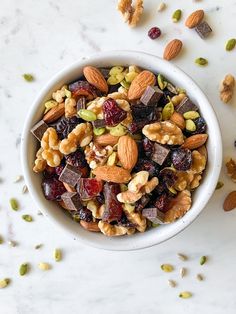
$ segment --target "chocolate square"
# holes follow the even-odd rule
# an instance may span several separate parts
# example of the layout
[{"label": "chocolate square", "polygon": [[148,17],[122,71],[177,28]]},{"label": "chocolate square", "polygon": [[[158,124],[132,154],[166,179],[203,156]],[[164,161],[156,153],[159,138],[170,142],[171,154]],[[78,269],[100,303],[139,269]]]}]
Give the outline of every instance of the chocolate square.
[{"label": "chocolate square", "polygon": [[152,222],[156,224],[163,224],[164,222],[164,213],[158,210],[156,207],[151,207],[153,208],[144,208],[142,211],[142,215]]},{"label": "chocolate square", "polygon": [[202,22],[198,25],[197,25],[195,29],[199,36],[204,39],[205,38],[209,36],[209,35],[212,31],[212,30],[208,23],[204,21]]},{"label": "chocolate square", "polygon": [[185,97],[181,102],[179,105],[177,105],[175,109],[177,113],[184,114],[185,112],[192,111],[198,111],[198,107],[187,97]]},{"label": "chocolate square", "polygon": [[95,129],[96,128],[101,128],[106,126],[105,119],[98,119],[94,121],[92,121],[92,124]]},{"label": "chocolate square", "polygon": [[158,164],[161,165],[164,163],[168,156],[170,151],[169,149],[161,145],[162,144],[155,143],[153,147],[153,151],[151,157],[152,160]]},{"label": "chocolate square", "polygon": [[157,103],[163,94],[163,92],[156,86],[148,86],[145,91],[141,97],[140,101],[146,106],[153,105],[157,104]]},{"label": "chocolate square", "polygon": [[78,112],[80,109],[86,109],[86,98],[84,97],[80,97],[77,101],[76,106]]},{"label": "chocolate square", "polygon": [[36,125],[35,124],[31,130],[31,132],[40,142],[42,138],[46,130],[47,130],[48,126],[43,120],[40,120]]},{"label": "chocolate square", "polygon": [[74,167],[68,164],[67,163],[63,170],[59,178],[60,181],[68,184],[73,187],[76,185],[81,177],[81,172],[79,171]]},{"label": "chocolate square", "polygon": [[67,209],[71,211],[76,211],[82,208],[82,206],[78,193],[74,192],[65,192],[61,197],[65,204]]}]

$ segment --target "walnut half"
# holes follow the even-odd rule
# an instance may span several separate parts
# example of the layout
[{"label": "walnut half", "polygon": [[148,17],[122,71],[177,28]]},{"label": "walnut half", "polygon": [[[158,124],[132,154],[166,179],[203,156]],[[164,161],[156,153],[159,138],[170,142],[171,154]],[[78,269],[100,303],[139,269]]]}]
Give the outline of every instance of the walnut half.
[{"label": "walnut half", "polygon": [[135,231],[135,229],[133,228],[129,228],[121,226],[116,225],[112,225],[108,223],[101,220],[100,220],[98,224],[98,226],[100,230],[104,235],[109,236],[121,236],[127,234],[129,235],[134,233]]}]

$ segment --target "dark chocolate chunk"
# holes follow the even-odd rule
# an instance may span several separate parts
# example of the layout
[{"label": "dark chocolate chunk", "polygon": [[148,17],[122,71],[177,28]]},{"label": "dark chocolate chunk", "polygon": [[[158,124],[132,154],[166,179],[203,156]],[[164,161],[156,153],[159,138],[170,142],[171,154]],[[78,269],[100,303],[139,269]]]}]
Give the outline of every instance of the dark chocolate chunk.
[{"label": "dark chocolate chunk", "polygon": [[81,173],[77,168],[72,166],[68,164],[64,167],[64,168],[59,178],[60,181],[65,183],[69,184],[69,185],[74,187],[78,182],[81,177]]},{"label": "dark chocolate chunk", "polygon": [[157,103],[163,94],[163,92],[156,86],[148,86],[142,96],[140,100],[143,104],[147,106],[152,105],[158,104]]},{"label": "dark chocolate chunk", "polygon": [[136,202],[135,210],[137,211],[141,211],[149,202],[150,201],[150,197],[146,194],[144,194],[141,198],[141,199]]},{"label": "dark chocolate chunk", "polygon": [[71,211],[77,211],[81,209],[82,207],[82,206],[78,193],[74,192],[65,192],[61,197],[65,204],[67,209]]},{"label": "dark chocolate chunk", "polygon": [[92,124],[95,129],[96,128],[101,128],[106,126],[105,119],[98,119],[94,121],[92,121]]},{"label": "dark chocolate chunk", "polygon": [[179,105],[177,105],[175,109],[177,113],[184,114],[185,112],[192,111],[198,111],[198,107],[187,97],[185,97],[181,102]]},{"label": "dark chocolate chunk", "polygon": [[150,207],[152,208],[144,208],[142,211],[142,215],[152,222],[156,224],[163,224],[164,222],[164,214],[155,207]]},{"label": "dark chocolate chunk", "polygon": [[151,157],[151,159],[157,163],[157,164],[162,165],[164,163],[168,156],[170,151],[169,149],[157,143],[155,143],[153,147],[153,151]]},{"label": "dark chocolate chunk", "polygon": [[86,109],[86,98],[84,97],[80,97],[77,101],[76,105],[77,109],[78,112],[80,109]]},{"label": "dark chocolate chunk", "polygon": [[99,68],[100,71],[105,79],[108,79],[110,75],[109,76],[110,68]]},{"label": "dark chocolate chunk", "polygon": [[198,25],[197,25],[195,29],[199,36],[204,39],[205,38],[209,36],[209,35],[212,31],[212,30],[208,23],[204,21],[202,22]]},{"label": "dark chocolate chunk", "polygon": [[42,138],[46,130],[47,130],[48,126],[43,120],[40,120],[36,125],[35,124],[31,130],[31,132],[40,142]]}]

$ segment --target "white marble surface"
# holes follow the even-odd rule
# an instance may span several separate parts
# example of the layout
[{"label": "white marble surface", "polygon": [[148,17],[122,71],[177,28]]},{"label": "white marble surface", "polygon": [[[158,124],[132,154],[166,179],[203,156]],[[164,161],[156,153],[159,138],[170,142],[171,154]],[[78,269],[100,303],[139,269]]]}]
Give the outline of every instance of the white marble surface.
[{"label": "white marble surface", "polygon": [[[231,105],[223,105],[218,99],[218,83],[225,74],[230,72],[236,76],[236,51],[229,53],[225,52],[224,45],[227,38],[235,37],[236,19],[236,0],[205,0],[196,2],[180,0],[177,5],[172,1],[167,1],[168,9],[161,13],[157,13],[157,0],[146,0],[145,13],[139,27],[131,30],[123,23],[119,14],[115,9],[117,2],[113,0],[67,1],[0,0],[0,136],[0,176],[3,180],[0,184],[0,233],[6,240],[16,240],[20,245],[11,249],[6,243],[0,246],[0,277],[9,277],[13,280],[9,287],[0,291],[0,314],[44,314],[79,313],[83,314],[116,313],[156,313],[160,314],[181,313],[193,314],[197,313],[232,314],[236,312],[236,252],[235,248],[236,230],[236,211],[224,213],[221,205],[226,194],[236,186],[226,177],[224,168],[221,177],[225,184],[224,188],[216,192],[209,204],[201,215],[188,229],[169,241],[153,248],[128,253],[101,251],[80,245],[61,233],[42,216],[37,216],[37,208],[28,195],[21,195],[22,182],[13,184],[16,175],[22,173],[19,158],[19,142],[24,119],[34,96],[54,73],[63,67],[83,56],[105,50],[116,49],[129,49],[140,50],[161,56],[164,45],[171,38],[178,37],[182,39],[185,45],[184,51],[174,63],[178,65],[196,80],[209,97],[218,115],[222,129],[225,158],[229,156],[235,157],[235,149],[232,144],[236,138],[235,123],[236,97]],[[171,22],[170,17],[175,8],[182,8],[184,17],[194,9],[202,8],[206,10],[207,18],[215,33],[208,39],[204,41],[183,26],[183,21],[177,24]],[[183,252],[190,256],[190,260],[185,264],[189,271],[185,279],[180,279],[178,269],[183,263],[176,258],[176,252]],[[148,29],[155,25],[160,26],[164,34],[159,40],[151,41],[147,36]],[[159,271],[162,262],[170,262],[176,265],[176,271],[170,276]],[[52,257],[52,252],[55,247],[63,248],[64,256],[62,263],[54,264]],[[25,261],[32,265],[30,273],[24,277],[18,276],[18,266]],[[20,200],[21,209],[18,213],[9,209],[8,201],[13,195]],[[206,57],[209,61],[209,66],[201,69],[194,64],[194,59],[199,56]],[[52,264],[52,270],[44,273],[37,269],[38,261],[46,261]],[[177,297],[180,290],[191,290],[194,294],[192,299],[182,300]],[[26,72],[32,72],[37,80],[29,85],[20,76]],[[36,221],[29,225],[21,219],[22,213],[31,213]],[[209,255],[209,262],[200,268],[198,261],[202,254]],[[172,289],[167,284],[168,277],[178,280],[178,288]],[[197,272],[204,273],[206,280],[200,283],[193,278]],[[35,251],[34,246],[39,243],[44,243],[42,249]]]}]

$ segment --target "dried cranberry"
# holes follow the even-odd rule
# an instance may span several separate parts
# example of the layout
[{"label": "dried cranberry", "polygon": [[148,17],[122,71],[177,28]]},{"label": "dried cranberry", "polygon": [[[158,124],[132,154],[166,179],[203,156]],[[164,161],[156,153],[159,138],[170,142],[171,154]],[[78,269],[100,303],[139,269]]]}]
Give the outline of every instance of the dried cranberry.
[{"label": "dried cranberry", "polygon": [[55,128],[61,140],[62,139],[63,139],[68,136],[68,135],[81,121],[81,119],[77,117],[68,118],[62,117],[54,123],[50,125],[51,127]]},{"label": "dried cranberry", "polygon": [[79,99],[81,96],[85,96],[87,99],[92,100],[101,95],[101,93],[92,85],[86,81],[82,81],[80,80],[69,84],[69,89],[72,93],[72,95],[75,99]]},{"label": "dried cranberry", "polygon": [[190,150],[189,149],[179,148],[173,151],[171,155],[171,159],[173,164],[176,169],[182,171],[186,171],[190,169],[192,162],[192,155]]},{"label": "dried cranberry", "polygon": [[159,171],[159,166],[154,162],[150,160],[146,159],[139,159],[136,165],[135,166],[134,170],[137,172],[142,171],[148,171],[150,177],[157,176]]},{"label": "dried cranberry", "polygon": [[141,104],[142,105],[132,105],[131,108],[132,114],[134,121],[138,121],[140,120],[147,119],[147,116],[151,114],[155,109],[153,106],[145,106]]},{"label": "dried cranberry", "polygon": [[79,215],[80,219],[85,221],[87,222],[91,222],[93,220],[92,213],[90,210],[85,207],[83,207],[83,208],[79,210]]},{"label": "dried cranberry", "polygon": [[138,200],[135,205],[136,205],[135,208],[136,211],[140,211],[144,208],[146,207],[146,206],[149,202],[150,201],[150,197],[146,194],[142,196],[141,199]]},{"label": "dried cranberry", "polygon": [[176,95],[170,91],[165,89],[164,92],[164,93],[158,102],[158,105],[163,107],[168,103],[169,103],[170,100],[168,100],[174,96]]},{"label": "dried cranberry", "polygon": [[205,133],[207,128],[207,125],[204,119],[205,118],[200,117],[196,119],[195,118],[194,122],[196,126],[196,130],[193,132],[190,133],[193,134]]},{"label": "dried cranberry", "polygon": [[82,177],[87,177],[89,172],[88,164],[87,164],[84,153],[82,150],[78,149],[77,151],[66,156],[65,155],[66,161],[66,163],[71,165],[72,166],[76,167],[82,174]]},{"label": "dried cranberry", "polygon": [[176,181],[177,179],[177,175],[176,177],[175,171],[170,168],[166,167],[167,168],[163,168],[159,173],[159,177],[161,181],[165,184],[167,188],[170,187],[172,187]]},{"label": "dried cranberry", "polygon": [[102,186],[102,181],[96,179],[90,178],[81,178],[78,183],[77,186],[77,191],[81,199],[84,200],[95,198],[102,190],[103,184]]},{"label": "dried cranberry", "polygon": [[59,166],[55,167],[55,172],[57,176],[60,176],[64,168],[64,164],[60,164]]},{"label": "dried cranberry", "polygon": [[54,167],[46,166],[45,171],[44,169],[43,175],[45,178],[49,178],[56,177],[56,173],[55,169],[57,168]]},{"label": "dried cranberry", "polygon": [[103,191],[105,199],[105,209],[102,220],[109,222],[109,223],[113,221],[120,221],[121,219],[123,210],[122,209],[122,204],[118,201],[116,196],[120,193],[120,186],[119,184],[111,183],[107,183],[104,185],[104,189]]},{"label": "dried cranberry", "polygon": [[151,157],[151,156],[153,152],[154,146],[154,142],[150,141],[149,139],[145,137],[142,142],[143,144],[143,148],[147,157]]},{"label": "dried cranberry", "polygon": [[122,109],[117,105],[116,101],[110,98],[106,100],[103,105],[103,110],[105,122],[107,126],[114,126],[118,124],[124,120],[127,116],[127,112]]},{"label": "dried cranberry", "polygon": [[170,197],[165,193],[164,193],[158,197],[155,202],[155,207],[159,210],[163,212],[166,212],[168,210],[168,206],[170,199]]},{"label": "dried cranberry", "polygon": [[160,37],[161,33],[161,30],[157,27],[152,27],[148,32],[148,36],[152,39],[156,39],[156,38]]},{"label": "dried cranberry", "polygon": [[149,121],[147,120],[139,120],[141,121],[132,122],[128,127],[129,132],[133,134],[138,133],[145,125],[149,123]]},{"label": "dried cranberry", "polygon": [[61,195],[66,192],[66,190],[62,182],[60,182],[57,178],[53,177],[51,178],[44,178],[42,182],[42,187],[44,195],[47,200],[58,201],[62,200],[61,199]]}]

